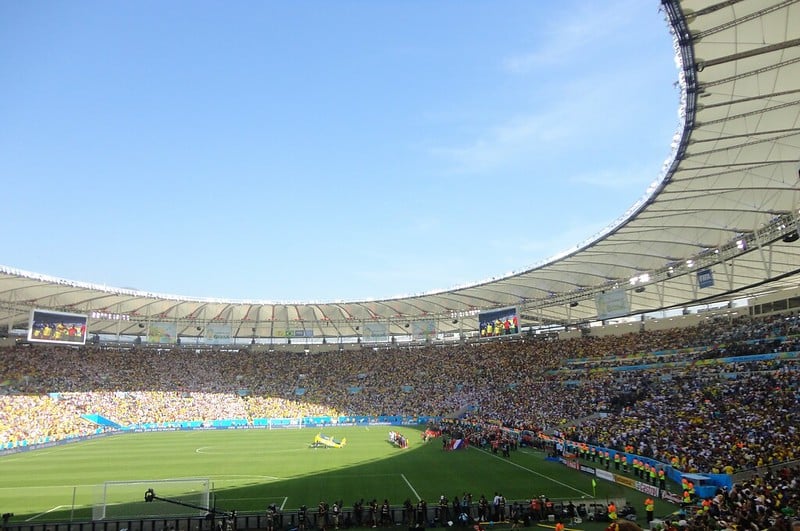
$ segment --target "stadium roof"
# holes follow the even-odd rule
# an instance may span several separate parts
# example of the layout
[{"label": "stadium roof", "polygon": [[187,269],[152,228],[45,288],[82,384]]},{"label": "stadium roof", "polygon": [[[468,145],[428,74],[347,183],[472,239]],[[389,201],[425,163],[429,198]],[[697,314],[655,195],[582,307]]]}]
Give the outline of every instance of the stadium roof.
[{"label": "stadium roof", "polygon": [[[766,290],[796,287],[800,262],[800,241],[796,241],[800,203],[800,27],[789,22],[800,20],[799,0],[662,0],[662,5],[673,29],[680,69],[682,130],[675,137],[672,157],[647,195],[600,235],[534,268],[475,285],[410,297],[367,301],[285,303],[189,298],[108,287],[54,278],[0,266],[0,324],[26,328],[31,308],[47,308],[82,313],[103,312],[90,320],[91,333],[140,334],[146,322],[176,322],[178,334],[196,336],[210,323],[232,323],[234,337],[279,337],[291,331],[312,331],[314,337],[360,336],[375,322],[397,336],[434,323],[438,333],[478,330],[477,311],[513,306],[520,309],[521,325],[578,323],[625,313],[635,314],[753,295]],[[127,316],[124,321],[109,313]]]}]

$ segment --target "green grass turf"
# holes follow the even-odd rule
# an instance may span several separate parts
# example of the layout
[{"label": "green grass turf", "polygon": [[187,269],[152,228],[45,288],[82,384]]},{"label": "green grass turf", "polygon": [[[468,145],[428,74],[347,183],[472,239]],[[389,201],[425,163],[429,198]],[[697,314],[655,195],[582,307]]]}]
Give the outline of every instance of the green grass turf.
[{"label": "green grass turf", "polygon": [[[309,448],[318,430],[238,430],[159,432],[121,435],[0,457],[0,512],[14,512],[13,522],[90,520],[97,486],[107,481],[131,481],[202,477],[212,479],[217,509],[260,513],[272,502],[289,512],[306,503],[312,511],[320,501],[342,500],[349,509],[355,500],[388,499],[392,505],[400,505],[407,498],[416,503],[419,496],[433,506],[442,494],[451,499],[471,491],[475,504],[483,493],[490,499],[497,490],[509,500],[526,500],[539,495],[576,502],[592,496],[591,477],[545,460],[542,453],[522,448],[507,459],[476,448],[460,451],[443,451],[439,438],[423,444],[418,429],[404,426],[400,431],[410,439],[410,448],[400,449],[387,442],[389,426],[325,428],[322,432],[337,439],[347,438],[345,448]],[[642,494],[598,479],[596,497],[628,497],[643,517]],[[146,508],[168,512],[179,509],[175,505],[157,501]],[[132,493],[132,501],[142,505],[146,485]],[[658,501],[656,514],[667,514],[673,507]],[[151,484],[157,495],[171,498],[168,492],[159,492],[158,483]]]}]

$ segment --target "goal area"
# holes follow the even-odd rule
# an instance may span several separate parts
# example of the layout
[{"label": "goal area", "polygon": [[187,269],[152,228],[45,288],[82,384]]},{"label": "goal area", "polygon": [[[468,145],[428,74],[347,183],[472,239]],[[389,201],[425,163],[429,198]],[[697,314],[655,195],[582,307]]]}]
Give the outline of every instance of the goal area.
[{"label": "goal area", "polygon": [[[212,487],[209,478],[185,478],[181,479],[171,479],[124,481],[108,481],[95,487],[92,520],[160,517],[205,516],[210,505]],[[151,488],[155,497],[150,501],[145,501],[145,493]]]}]

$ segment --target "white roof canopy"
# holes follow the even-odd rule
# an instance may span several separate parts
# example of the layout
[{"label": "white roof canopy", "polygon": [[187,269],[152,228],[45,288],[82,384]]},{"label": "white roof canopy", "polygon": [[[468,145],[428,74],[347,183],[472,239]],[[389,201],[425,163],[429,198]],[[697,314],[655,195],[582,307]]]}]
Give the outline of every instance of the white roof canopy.
[{"label": "white roof canopy", "polygon": [[[357,336],[366,322],[386,322],[388,334],[407,334],[410,322],[433,319],[439,332],[477,330],[477,310],[514,306],[520,309],[522,325],[582,322],[598,318],[597,294],[622,291],[632,314],[751,295],[764,290],[796,287],[800,260],[800,242],[787,241],[798,228],[800,201],[800,30],[800,6],[797,0],[661,1],[674,30],[681,73],[683,130],[676,136],[672,158],[652,193],[601,235],[540,266],[489,282],[420,296],[382,300],[314,303],[285,303],[186,298],[81,283],[0,267],[0,325],[26,326],[31,308],[49,308],[81,313],[102,312],[130,315],[130,321],[94,317],[90,322],[91,333],[139,334],[145,321],[175,321],[179,334],[193,335],[209,322],[231,322],[235,337],[275,337],[277,331],[297,329],[312,330],[314,337]],[[712,286],[699,288],[697,272],[710,269],[715,281]]]}]

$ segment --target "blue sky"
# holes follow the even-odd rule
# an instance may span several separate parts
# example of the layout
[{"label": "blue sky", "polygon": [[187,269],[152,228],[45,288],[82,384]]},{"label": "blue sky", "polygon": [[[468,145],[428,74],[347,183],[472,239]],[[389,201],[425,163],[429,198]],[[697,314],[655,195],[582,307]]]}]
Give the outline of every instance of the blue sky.
[{"label": "blue sky", "polygon": [[671,39],[657,0],[476,1],[175,1],[99,2],[0,2],[0,182],[3,188],[3,241],[0,264],[64,278],[177,295],[279,301],[321,301],[383,298],[447,288],[525,269],[586,239],[622,215],[658,176],[678,125],[679,93]]}]

